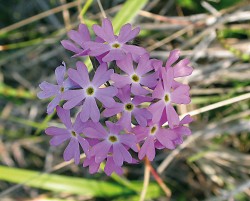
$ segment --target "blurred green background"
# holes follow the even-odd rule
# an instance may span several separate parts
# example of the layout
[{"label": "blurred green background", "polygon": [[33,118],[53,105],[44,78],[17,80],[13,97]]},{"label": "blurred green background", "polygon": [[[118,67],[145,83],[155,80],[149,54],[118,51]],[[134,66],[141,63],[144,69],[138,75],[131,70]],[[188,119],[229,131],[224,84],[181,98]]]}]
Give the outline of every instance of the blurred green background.
[{"label": "blurred green background", "polygon": [[[183,81],[191,86],[192,103],[186,107],[177,107],[180,114],[190,113],[195,120],[191,125],[193,135],[174,151],[163,150],[159,152],[152,165],[172,192],[171,201],[214,201],[227,200],[250,201],[250,195],[250,100],[250,0],[244,0],[117,0],[100,0],[106,15],[112,19],[116,32],[124,24],[128,22],[141,27],[141,32],[134,42],[150,51],[152,57],[166,61],[170,51],[177,48],[182,51],[181,56],[189,58],[194,68],[193,75]],[[139,200],[144,174],[144,164],[125,166],[123,178],[113,174],[109,179],[101,170],[98,174],[90,175],[87,170],[70,162],[66,163],[62,161],[63,146],[55,148],[49,146],[49,137],[45,135],[43,130],[49,125],[59,124],[58,119],[52,115],[46,116],[46,102],[37,99],[38,84],[44,80],[55,83],[54,70],[63,61],[72,68],[77,59],[71,58],[71,54],[60,45],[60,41],[67,38],[67,30],[76,29],[81,21],[90,26],[94,23],[100,23],[102,16],[97,0],[1,0],[0,5],[0,200],[48,200],[52,201],[91,200],[110,201]],[[146,194],[146,200],[167,201],[164,193],[152,176]]]}]

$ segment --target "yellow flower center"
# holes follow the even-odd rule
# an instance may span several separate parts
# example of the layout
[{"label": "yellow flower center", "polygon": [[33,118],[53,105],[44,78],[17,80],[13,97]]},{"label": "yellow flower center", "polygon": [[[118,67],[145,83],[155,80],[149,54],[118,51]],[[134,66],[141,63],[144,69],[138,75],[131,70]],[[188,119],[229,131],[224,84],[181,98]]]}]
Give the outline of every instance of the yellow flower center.
[{"label": "yellow flower center", "polygon": [[169,95],[167,93],[164,98],[164,99],[167,104],[170,100]]},{"label": "yellow flower center", "polygon": [[130,103],[128,103],[125,105],[125,109],[128,111],[132,111],[134,107],[134,105]]},{"label": "yellow flower center", "polygon": [[153,135],[154,135],[157,129],[157,127],[155,126],[153,126],[150,131],[150,134]]},{"label": "yellow flower center", "polygon": [[94,94],[94,90],[93,87],[88,87],[86,90],[87,95],[91,96],[92,95]]},{"label": "yellow flower center", "polygon": [[132,76],[132,80],[135,82],[139,82],[139,77],[135,74],[133,75]]},{"label": "yellow flower center", "polygon": [[75,131],[71,131],[71,135],[74,137],[76,137],[76,132]]},{"label": "yellow flower center", "polygon": [[117,137],[113,135],[112,135],[110,136],[109,137],[109,141],[113,143],[118,141]]},{"label": "yellow flower center", "polygon": [[112,44],[112,47],[115,48],[115,49],[120,48],[120,44],[119,43],[116,43]]}]

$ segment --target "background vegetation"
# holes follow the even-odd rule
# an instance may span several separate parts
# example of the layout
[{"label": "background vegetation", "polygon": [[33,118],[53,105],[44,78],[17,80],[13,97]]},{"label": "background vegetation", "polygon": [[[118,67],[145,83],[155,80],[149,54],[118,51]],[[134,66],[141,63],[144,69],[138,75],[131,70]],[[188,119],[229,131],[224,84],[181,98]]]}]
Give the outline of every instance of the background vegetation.
[{"label": "background vegetation", "polygon": [[67,30],[77,27],[81,21],[89,25],[100,22],[102,16],[97,0],[2,0],[0,4],[0,200],[59,200],[63,201],[80,200],[119,200],[139,200],[142,189],[147,193],[145,200],[204,201],[234,200],[245,201],[250,200],[250,120],[250,39],[250,0],[150,0],[102,0],[101,2],[107,16],[113,19],[116,31],[124,23],[130,22],[141,27],[141,35],[133,42],[147,48],[152,56],[166,61],[170,50],[177,48],[182,50],[182,56],[190,59],[194,68],[193,75],[183,81],[191,85],[192,103],[186,107],[177,108],[182,115],[188,112],[196,119],[191,126],[194,134],[185,140],[183,144],[173,151],[160,151],[152,165],[171,192],[172,196],[167,198],[161,186],[151,177],[148,188],[144,174],[144,164],[124,167],[124,177],[114,175],[110,178],[101,172],[95,175],[89,175],[88,170],[68,162],[62,162],[63,147],[55,148],[49,146],[49,139],[43,131],[46,126],[59,123],[58,119],[45,113],[47,102],[36,99],[38,84],[44,80],[55,82],[54,70],[63,60],[71,67],[77,59],[69,59],[71,54],[60,45],[60,40],[65,39]]}]

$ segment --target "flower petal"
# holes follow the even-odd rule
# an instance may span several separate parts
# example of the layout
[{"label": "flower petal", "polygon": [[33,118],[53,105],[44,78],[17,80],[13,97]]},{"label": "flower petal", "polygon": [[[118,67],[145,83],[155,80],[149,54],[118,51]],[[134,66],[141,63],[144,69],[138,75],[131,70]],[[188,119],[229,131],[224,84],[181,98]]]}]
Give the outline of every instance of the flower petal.
[{"label": "flower petal", "polygon": [[66,71],[66,67],[64,61],[61,66],[57,67],[55,71],[56,78],[58,85],[62,85],[64,80],[64,78]]},{"label": "flower petal", "polygon": [[170,90],[172,86],[173,80],[174,82],[173,70],[174,69],[170,68],[166,71],[163,70],[162,72],[162,76],[164,89],[165,92],[170,92]]},{"label": "flower petal", "polygon": [[45,128],[45,133],[48,135],[54,136],[59,135],[68,135],[69,137],[71,136],[68,130],[63,128],[60,128],[52,126],[50,128],[49,126],[46,130]]},{"label": "flower petal", "polygon": [[123,156],[120,149],[120,145],[121,144],[117,143],[113,145],[113,157],[114,163],[118,166],[122,166],[123,162]]},{"label": "flower petal", "polygon": [[152,121],[153,123],[157,123],[159,122],[162,115],[163,111],[165,107],[165,103],[164,105],[163,101],[159,101],[155,103],[151,105],[150,105],[148,110],[152,113],[153,117],[152,116]]},{"label": "flower petal", "polygon": [[141,77],[140,83],[145,86],[150,87],[148,88],[152,88],[156,86],[158,82],[157,79],[159,79],[159,75],[156,71],[155,73],[150,74],[143,77]]},{"label": "flower petal", "polygon": [[180,61],[175,65],[173,69],[174,69],[174,77],[182,77],[187,76],[192,74],[193,70],[193,68],[187,65],[190,63],[189,59],[185,58],[187,59],[184,59]]},{"label": "flower petal", "polygon": [[138,148],[136,144],[136,136],[132,134],[128,134],[124,135],[119,135],[119,139],[122,144],[126,145],[132,149],[136,152],[138,151]]},{"label": "flower petal", "polygon": [[70,111],[68,110],[66,110],[62,108],[59,106],[56,107],[57,113],[57,114],[60,119],[66,127],[66,128],[71,129],[72,127],[72,125],[70,117]]},{"label": "flower petal", "polygon": [[117,89],[115,87],[111,86],[110,87],[104,88],[99,89],[97,93],[96,94],[96,98],[106,107],[112,107],[115,103],[114,99],[113,98],[116,93],[117,93]]},{"label": "flower petal", "polygon": [[147,73],[152,70],[153,70],[153,67],[151,65],[151,61],[149,59],[149,54],[147,53],[143,55],[142,55],[139,60],[138,65],[136,69],[136,73],[141,76]]},{"label": "flower petal", "polygon": [[117,40],[121,43],[125,43],[131,40],[136,37],[139,33],[140,32],[140,28],[138,27],[132,30],[132,28],[131,24],[125,24],[125,26],[124,24],[120,30]]},{"label": "flower petal", "polygon": [[47,113],[50,114],[53,112],[56,107],[57,106],[58,106],[61,100],[61,96],[59,95],[58,95],[48,104],[47,109]]},{"label": "flower petal", "polygon": [[122,153],[123,161],[129,162],[127,163],[132,163],[132,157],[128,150],[121,144],[119,144],[119,148],[121,155]]},{"label": "flower petal", "polygon": [[153,119],[152,118],[152,116],[151,111],[150,113],[147,109],[143,108],[140,109],[136,108],[135,110],[134,108],[133,114],[138,124],[144,127],[148,126],[147,125],[147,120]]},{"label": "flower petal", "polygon": [[87,140],[79,136],[77,138],[79,143],[80,143],[81,146],[83,150],[87,157],[89,154],[89,148],[90,148],[89,144]]},{"label": "flower petal", "polygon": [[114,86],[118,87],[116,88],[121,88],[125,86],[126,85],[131,84],[131,80],[129,76],[117,74],[115,74],[115,73],[111,75],[111,80],[114,82]]},{"label": "flower petal", "polygon": [[80,113],[78,113],[78,114],[73,125],[73,129],[76,133],[80,134],[78,133],[82,133],[84,128],[85,128],[86,125],[87,124],[82,122],[80,117]]},{"label": "flower petal", "polygon": [[141,148],[139,152],[139,155],[138,156],[141,161],[146,155],[151,162],[154,159],[155,155],[154,139],[153,137],[149,136],[145,141]]},{"label": "flower petal", "polygon": [[162,99],[164,95],[164,93],[165,93],[163,88],[162,83],[161,81],[158,81],[158,83],[152,94],[152,97],[155,98]]},{"label": "flower petal", "polygon": [[106,141],[103,141],[99,143],[92,147],[91,151],[90,149],[90,154],[93,156],[95,156],[95,162],[98,163],[102,162],[105,158],[107,158],[111,145],[111,144]]},{"label": "flower petal", "polygon": [[116,61],[121,60],[125,58],[125,54],[124,51],[123,51],[120,49],[111,49],[107,55],[102,58],[102,61],[105,62],[110,62],[115,60]]},{"label": "flower petal", "polygon": [[52,84],[45,81],[43,81],[40,85],[39,83],[39,87],[40,87],[42,91],[41,91],[37,94],[38,98],[43,99],[48,98],[52,96],[56,96],[54,95],[58,94],[59,90],[59,86],[57,85]]},{"label": "flower petal", "polygon": [[107,70],[107,65],[106,63],[102,63],[97,69],[95,73],[94,77],[92,81],[92,84],[97,87],[101,86],[101,85],[110,80],[110,76],[114,73],[114,70],[113,69]]},{"label": "flower petal", "polygon": [[102,114],[103,114],[104,117],[110,117],[119,113],[123,111],[124,107],[123,109],[123,104],[119,103],[115,103],[112,107],[108,108],[105,109]]},{"label": "flower petal", "polygon": [[190,115],[186,115],[180,122],[180,124],[184,125],[182,124],[188,124],[192,122],[193,120]]},{"label": "flower petal", "polygon": [[145,95],[150,93],[150,91],[149,91],[144,88],[138,83],[132,83],[131,88],[131,92],[135,95]]},{"label": "flower petal", "polygon": [[117,66],[123,71],[129,75],[135,74],[134,73],[133,62],[131,54],[127,54],[123,60],[120,60],[116,62]]},{"label": "flower petal", "polygon": [[57,146],[61,144],[67,140],[70,139],[70,136],[66,135],[56,135],[58,136],[53,136],[51,140],[50,141],[50,145],[55,146]]},{"label": "flower petal", "polygon": [[108,18],[106,18],[102,20],[102,27],[101,27],[97,25],[93,25],[92,28],[96,35],[104,40],[108,42],[112,42],[116,40],[115,39],[113,28],[111,22]]},{"label": "flower petal", "polygon": [[[156,136],[157,140],[163,145],[167,148],[170,149],[174,149],[175,147],[175,146],[172,140],[169,139],[168,135],[169,134],[163,131],[166,129],[161,129],[157,132]],[[176,137],[177,139],[177,136]]]},{"label": "flower petal", "polygon": [[176,133],[182,136],[184,135],[188,135],[187,136],[192,134],[191,130],[187,127],[185,126],[180,126],[178,127],[177,127],[173,129],[175,133]]},{"label": "flower petal", "polygon": [[116,96],[124,103],[126,103],[131,101],[131,97],[130,96],[131,92],[130,85],[125,85],[127,86],[122,87],[124,88],[118,89],[118,92]]},{"label": "flower petal", "polygon": [[83,41],[90,41],[91,40],[90,33],[87,26],[84,24],[80,24],[78,28],[78,32],[79,32],[81,36]]},{"label": "flower petal", "polygon": [[85,122],[89,119],[91,111],[91,101],[93,101],[89,98],[86,98],[83,104],[82,109],[80,113],[80,117],[83,123],[84,122]]},{"label": "flower petal", "polygon": [[174,128],[174,127],[179,125],[180,122],[179,117],[173,106],[170,104],[169,103],[166,107],[166,112],[169,125],[170,128]]},{"label": "flower petal", "polygon": [[91,118],[93,122],[99,122],[100,118],[100,112],[95,99],[93,99],[95,98],[91,99],[90,105],[91,109],[90,114],[90,118]]},{"label": "flower petal", "polygon": [[173,63],[177,61],[180,55],[180,51],[176,49],[176,50],[171,51],[168,59],[166,63],[166,68],[169,68]]},{"label": "flower petal", "polygon": [[100,131],[93,128],[88,127],[90,128],[86,128],[84,129],[84,133],[88,138],[99,139],[104,139],[106,137],[106,133],[100,133]]},{"label": "flower petal", "polygon": [[172,102],[176,103],[177,104],[189,104],[191,100],[189,96],[189,89],[190,89],[188,85],[182,85],[180,86],[174,90],[171,94],[171,98]]},{"label": "flower petal", "polygon": [[75,164],[79,164],[80,160],[80,152],[79,145],[78,141],[74,138],[71,138],[71,139],[63,154],[64,160],[67,161],[68,161],[74,158],[75,162]]},{"label": "flower petal", "polygon": [[125,53],[131,53],[134,61],[138,62],[139,58],[139,56],[143,55],[144,54],[148,52],[143,48],[138,46],[132,45],[130,45],[124,44],[122,48],[127,52]]},{"label": "flower petal", "polygon": [[91,50],[89,53],[91,56],[98,56],[103,54],[111,50],[111,48],[108,44],[104,44],[91,41],[88,42],[87,43],[86,41],[85,46]]},{"label": "flower petal", "polygon": [[71,109],[77,105],[83,100],[84,100],[85,96],[83,89],[79,89],[81,90],[69,90],[63,93],[62,97],[64,100],[68,100],[63,106],[63,108],[68,110]]},{"label": "flower petal", "polygon": [[75,44],[68,40],[62,40],[61,43],[64,48],[75,53],[79,53],[82,52],[82,49],[78,48]]},{"label": "flower petal", "polygon": [[83,88],[87,86],[90,82],[89,80],[89,76],[88,71],[86,65],[82,62],[78,61],[76,64],[77,68],[77,70],[71,69],[68,70],[68,75],[70,78],[71,79],[78,84]]},{"label": "flower petal", "polygon": [[105,173],[109,176],[114,172],[119,175],[122,175],[123,173],[123,171],[121,167],[116,165],[114,162],[113,158],[112,157],[108,157],[107,160],[104,170]]},{"label": "flower petal", "polygon": [[122,116],[117,123],[120,125],[122,125],[125,129],[130,130],[131,128],[131,113],[129,112],[124,111],[123,113],[122,111]]},{"label": "flower petal", "polygon": [[96,163],[94,157],[90,157],[92,158],[85,158],[84,162],[83,163],[83,167],[85,167],[89,166],[89,173],[92,174],[96,173],[99,169],[100,165],[100,163]]}]

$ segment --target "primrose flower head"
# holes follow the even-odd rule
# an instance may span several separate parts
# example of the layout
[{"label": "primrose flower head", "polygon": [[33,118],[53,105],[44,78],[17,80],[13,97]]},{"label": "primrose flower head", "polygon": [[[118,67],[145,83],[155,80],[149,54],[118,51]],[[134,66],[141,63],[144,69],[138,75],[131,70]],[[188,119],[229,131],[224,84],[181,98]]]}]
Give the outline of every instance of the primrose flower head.
[{"label": "primrose flower head", "polygon": [[80,164],[80,154],[84,153],[86,157],[83,162],[83,167],[88,167],[91,174],[99,172],[101,162],[105,164],[104,171],[108,176],[113,173],[122,174],[122,166],[127,163],[136,164],[146,156],[150,161],[154,160],[156,153],[155,149],[174,149],[183,142],[183,136],[191,135],[191,131],[186,125],[192,122],[191,116],[185,116],[181,121],[174,105],[183,104],[189,104],[191,100],[189,94],[190,87],[175,80],[175,78],[191,75],[193,69],[189,66],[189,59],[178,60],[180,56],[180,50],[172,50],[164,68],[162,61],[150,58],[150,54],[142,47],[129,44],[139,33],[139,28],[132,28],[132,24],[125,24],[121,29],[118,35],[115,35],[111,21],[103,18],[101,26],[97,25],[92,26],[94,37],[90,37],[90,33],[86,25],[80,24],[77,31],[73,30],[68,33],[70,40],[65,40],[61,42],[64,48],[73,52],[75,57],[90,56],[92,63],[92,71],[81,61],[77,61],[75,67],[67,69],[64,63],[55,70],[57,84],[51,84],[43,81],[40,85],[41,91],[36,95],[42,99],[54,97],[46,109],[49,114],[55,109],[60,120],[65,126],[50,126],[44,132],[51,137],[50,144],[57,147],[68,140],[68,143],[62,157],[67,161],[73,159],[76,164]]}]

